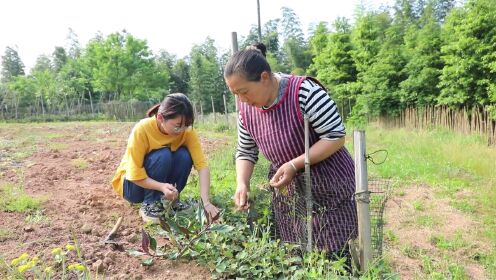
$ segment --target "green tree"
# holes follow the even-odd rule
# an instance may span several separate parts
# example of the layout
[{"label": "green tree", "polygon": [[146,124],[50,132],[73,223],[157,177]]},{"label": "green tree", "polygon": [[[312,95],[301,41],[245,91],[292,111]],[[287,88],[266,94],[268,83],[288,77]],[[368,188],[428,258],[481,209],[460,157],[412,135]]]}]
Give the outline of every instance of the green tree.
[{"label": "green tree", "polygon": [[368,12],[358,18],[352,32],[352,43],[354,47],[353,51],[351,53],[360,76],[373,64],[385,38],[385,32],[391,23],[391,18],[387,12]]},{"label": "green tree", "polygon": [[273,19],[265,23],[262,29],[262,35],[263,41],[267,48],[267,52],[272,53],[275,57],[279,57],[280,55],[280,40],[279,35],[278,28],[280,21],[279,19]]},{"label": "green tree", "polygon": [[353,49],[351,42],[351,27],[346,18],[338,18],[333,24],[334,31],[327,36],[327,44],[322,47],[314,45],[315,51],[319,53],[314,59],[314,64],[313,66],[317,73],[317,78],[327,86],[332,94],[335,101],[342,104],[345,100],[354,99],[354,92],[350,92],[350,84],[356,82],[357,78],[357,70],[351,54]]},{"label": "green tree", "polygon": [[4,108],[6,112],[18,119],[20,118],[19,111],[20,108],[25,106],[32,105],[35,99],[33,95],[36,90],[36,84],[35,86],[34,81],[31,77],[20,75],[13,77],[7,85],[7,88],[4,88],[4,92],[5,94],[2,107]]},{"label": "green tree", "polygon": [[444,22],[446,17],[449,13],[451,9],[453,9],[456,3],[456,0],[435,0],[431,3],[434,10],[434,14],[437,22],[439,23],[443,23]]},{"label": "green tree", "polygon": [[243,38],[241,38],[241,44],[239,45],[239,49],[241,50],[255,43],[259,42],[258,33],[258,26],[256,25],[252,25],[247,36]]},{"label": "green tree", "polygon": [[75,59],[80,57],[81,55],[82,50],[77,34],[72,30],[74,29],[70,28],[67,36],[66,39],[68,47],[68,51],[67,55],[72,58]]},{"label": "green tree", "polygon": [[125,31],[121,33],[115,33],[111,34],[106,38],[96,37],[88,44],[85,54],[85,59],[89,63],[92,74],[92,85],[94,89],[101,92],[106,96],[108,100],[129,100],[133,99],[142,100],[150,100],[156,102],[162,99],[163,94],[168,90],[169,78],[168,72],[163,69],[158,68],[152,53],[148,48],[146,41],[135,38],[130,34]]},{"label": "green tree", "polygon": [[14,78],[21,75],[25,75],[24,69],[24,65],[16,49],[11,47],[7,46],[5,50],[5,54],[2,57],[2,66],[1,75],[2,77],[1,82],[8,82]]},{"label": "green tree", "polygon": [[403,26],[400,24],[394,24],[386,30],[386,35],[385,40],[378,54],[374,63],[363,74],[363,90],[365,94],[369,110],[369,114],[375,115],[384,114],[397,114],[402,108],[400,107],[399,88],[400,83],[406,79],[405,70],[406,60],[403,54],[402,41],[403,43]]},{"label": "green tree", "polygon": [[303,74],[310,64],[311,62],[311,54],[306,43],[299,19],[295,12],[291,9],[286,7],[282,7],[282,19],[281,23],[282,27],[284,40],[282,54],[282,62],[287,65],[292,73],[299,74]]},{"label": "green tree", "polygon": [[457,107],[487,106],[492,102],[496,101],[496,73],[495,69],[496,59],[495,51],[496,41],[496,2],[489,0],[471,0],[462,8],[452,10],[443,27],[442,31],[445,44],[441,49],[443,61],[445,65],[442,71],[439,85],[441,93],[438,99],[439,104]]},{"label": "green tree", "polygon": [[408,78],[404,81],[400,83],[402,103],[407,106],[414,105],[418,106],[435,105],[439,91],[437,87],[441,70],[443,66],[440,55],[441,43],[441,28],[435,16],[432,2],[427,5],[421,20],[421,29],[419,30],[416,26],[412,26],[405,37],[405,52],[408,56],[408,62],[405,68]]},{"label": "green tree", "polygon": [[171,92],[179,92],[187,94],[190,92],[189,90],[190,74],[189,76],[190,71],[190,67],[187,62],[183,59],[179,59],[174,65],[171,72]]},{"label": "green tree", "polygon": [[[368,114],[372,112],[370,107],[368,94],[366,96],[366,88],[370,78],[366,82],[367,71],[375,64],[378,59],[378,55],[385,40],[386,31],[391,25],[392,20],[387,11],[361,11],[352,30],[351,39],[353,47],[351,53],[357,72],[357,81],[348,85],[346,90],[349,92],[353,99],[349,103],[349,107],[352,107],[351,117],[351,121],[356,124],[363,123],[366,119]],[[372,89],[369,86],[368,93]]]},{"label": "green tree", "polygon": [[68,114],[71,107],[75,105],[82,105],[89,101],[91,112],[95,113],[94,102],[94,94],[91,85],[91,72],[83,59],[79,59],[69,58],[57,75],[56,80],[59,93],[60,104],[65,106]]},{"label": "green tree", "polygon": [[329,31],[325,22],[320,22],[315,28],[312,34],[309,39],[309,47],[310,53],[312,57],[312,64],[308,67],[307,73],[312,76],[316,76],[319,69],[323,65],[319,65],[316,60],[320,56],[324,55],[323,51],[327,48]]},{"label": "green tree", "polygon": [[68,58],[66,51],[63,47],[55,47],[55,49],[53,53],[52,54],[53,67],[55,72],[58,73],[67,62]]},{"label": "green tree", "polygon": [[223,96],[227,91],[224,83],[220,64],[217,57],[217,50],[214,45],[214,39],[209,38],[201,45],[195,45],[192,50],[190,55],[191,59],[190,70],[190,94],[198,109],[200,104],[205,112],[212,112],[212,104],[211,99],[213,99],[216,112],[223,111]]}]

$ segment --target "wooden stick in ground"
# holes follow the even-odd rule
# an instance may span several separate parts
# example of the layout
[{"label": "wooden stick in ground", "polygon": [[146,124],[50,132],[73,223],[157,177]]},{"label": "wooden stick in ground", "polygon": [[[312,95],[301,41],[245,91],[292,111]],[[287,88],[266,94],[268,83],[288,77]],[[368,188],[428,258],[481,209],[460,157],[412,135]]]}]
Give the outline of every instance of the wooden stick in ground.
[{"label": "wooden stick in ground", "polygon": [[122,222],[123,218],[124,217],[119,217],[116,223],[112,229],[107,236],[105,240],[106,241],[110,241],[113,237],[119,228]]}]

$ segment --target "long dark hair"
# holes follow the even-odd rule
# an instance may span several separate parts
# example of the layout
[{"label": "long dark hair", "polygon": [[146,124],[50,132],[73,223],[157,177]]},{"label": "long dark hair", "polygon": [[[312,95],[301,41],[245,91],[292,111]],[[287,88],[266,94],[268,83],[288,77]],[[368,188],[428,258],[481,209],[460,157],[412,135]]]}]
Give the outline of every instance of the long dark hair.
[{"label": "long dark hair", "polygon": [[224,69],[224,77],[227,78],[235,74],[239,75],[243,77],[248,81],[260,81],[261,77],[261,73],[265,71],[271,74],[271,69],[269,64],[266,59],[266,46],[262,43],[257,43],[249,46],[245,49],[237,52],[229,59]]},{"label": "long dark hair", "polygon": [[194,121],[194,114],[192,105],[190,101],[187,96],[182,93],[174,93],[166,96],[162,102],[153,106],[149,108],[146,114],[149,117],[159,114],[166,120],[173,119],[179,116],[183,116],[185,126],[189,126],[193,125]]}]

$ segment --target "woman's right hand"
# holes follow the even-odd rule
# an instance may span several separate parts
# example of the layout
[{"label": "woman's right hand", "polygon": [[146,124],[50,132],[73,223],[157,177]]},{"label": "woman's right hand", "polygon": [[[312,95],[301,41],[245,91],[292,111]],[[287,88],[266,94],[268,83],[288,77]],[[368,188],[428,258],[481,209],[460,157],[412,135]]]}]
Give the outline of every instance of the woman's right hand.
[{"label": "woman's right hand", "polygon": [[246,186],[238,186],[234,196],[234,201],[237,208],[237,210],[245,210],[249,209],[250,205],[249,200],[249,188]]},{"label": "woman's right hand", "polygon": [[178,199],[178,192],[176,188],[172,185],[168,183],[163,183],[162,186],[163,186],[162,191],[164,193],[164,197],[168,200],[171,201],[176,201],[174,200]]}]

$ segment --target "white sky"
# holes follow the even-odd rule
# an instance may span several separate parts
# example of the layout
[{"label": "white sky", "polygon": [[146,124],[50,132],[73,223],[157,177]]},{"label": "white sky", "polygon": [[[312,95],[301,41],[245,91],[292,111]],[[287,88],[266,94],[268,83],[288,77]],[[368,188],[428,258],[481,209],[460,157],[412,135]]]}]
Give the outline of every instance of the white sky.
[{"label": "white sky", "polygon": [[[0,56],[4,55],[6,46],[16,47],[28,73],[40,54],[51,54],[56,46],[67,46],[66,38],[71,27],[77,35],[82,48],[100,30],[104,36],[125,29],[134,36],[140,39],[146,39],[151,50],[156,52],[161,48],[180,57],[187,56],[194,44],[202,44],[208,36],[214,39],[220,51],[231,47],[231,32],[236,31],[239,39],[247,35],[252,24],[257,24],[257,0],[215,0],[211,1],[193,0],[142,0],[138,1],[126,0],[10,0],[0,2]],[[356,6],[361,0],[260,0],[262,25],[268,20],[282,17],[281,7],[288,7],[294,10],[300,20],[303,31],[306,32],[310,24],[322,21],[331,22],[338,16],[344,16],[351,20]],[[371,8],[376,8],[383,4],[390,3],[394,0],[365,0]]]}]

